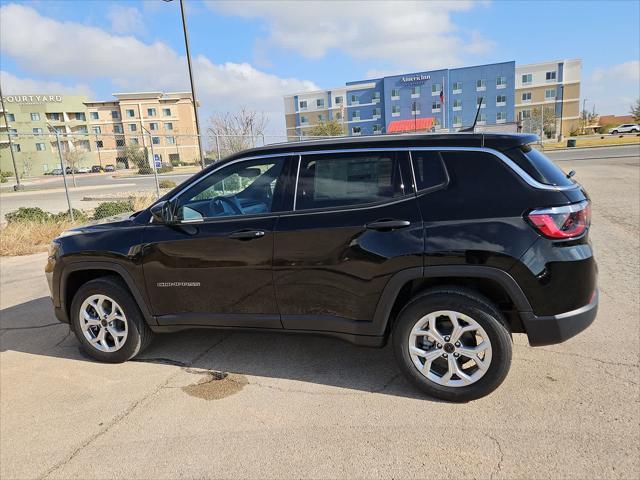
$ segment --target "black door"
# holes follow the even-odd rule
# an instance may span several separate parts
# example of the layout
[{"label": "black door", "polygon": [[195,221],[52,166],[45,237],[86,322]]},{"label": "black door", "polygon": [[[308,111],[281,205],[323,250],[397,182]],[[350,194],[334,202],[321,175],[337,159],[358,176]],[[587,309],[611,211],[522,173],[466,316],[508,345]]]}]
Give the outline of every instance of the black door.
[{"label": "black door", "polygon": [[161,325],[179,324],[281,328],[273,284],[272,265],[274,234],[282,187],[284,156],[232,163],[205,178],[181,194],[176,201],[175,212],[181,222],[172,226],[152,224],[145,230],[144,275],[153,311]]},{"label": "black door", "polygon": [[274,281],[284,328],[370,334],[376,306],[386,284],[394,273],[413,267],[422,267],[423,237],[422,221],[413,189],[411,172],[406,152],[355,152],[330,154],[304,154],[301,158],[293,212],[283,213],[278,222],[274,254]]}]

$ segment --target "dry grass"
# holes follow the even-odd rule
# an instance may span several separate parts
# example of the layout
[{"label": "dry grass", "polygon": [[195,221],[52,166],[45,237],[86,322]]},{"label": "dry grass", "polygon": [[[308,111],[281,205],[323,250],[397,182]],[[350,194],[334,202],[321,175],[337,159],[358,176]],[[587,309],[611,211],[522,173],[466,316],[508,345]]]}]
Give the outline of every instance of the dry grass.
[{"label": "dry grass", "polygon": [[[626,135],[621,138],[617,136],[604,135],[604,138],[596,137],[591,137],[582,139],[579,137],[576,138],[576,148],[585,147],[607,146],[620,145],[640,145],[640,137]],[[566,138],[563,142],[544,142],[544,150],[561,149],[567,148]]]},{"label": "dry grass", "polygon": [[155,192],[151,193],[146,193],[133,195],[130,199],[134,212],[139,211],[145,209],[153,203],[157,198]]},{"label": "dry grass", "polygon": [[46,251],[49,243],[63,231],[78,225],[80,222],[76,223],[69,221],[63,221],[61,222],[16,222],[0,226],[0,256],[11,256],[24,255]]}]

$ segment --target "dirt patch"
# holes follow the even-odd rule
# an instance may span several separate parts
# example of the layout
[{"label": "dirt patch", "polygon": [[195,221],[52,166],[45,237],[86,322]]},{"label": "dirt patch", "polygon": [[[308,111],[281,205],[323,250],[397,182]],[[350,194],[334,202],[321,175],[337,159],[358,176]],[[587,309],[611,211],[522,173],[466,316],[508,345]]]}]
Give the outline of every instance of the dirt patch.
[{"label": "dirt patch", "polygon": [[248,382],[247,378],[243,375],[216,371],[195,369],[188,368],[184,370],[189,373],[204,375],[197,383],[182,387],[182,390],[189,395],[198,398],[206,400],[218,400],[240,392]]}]

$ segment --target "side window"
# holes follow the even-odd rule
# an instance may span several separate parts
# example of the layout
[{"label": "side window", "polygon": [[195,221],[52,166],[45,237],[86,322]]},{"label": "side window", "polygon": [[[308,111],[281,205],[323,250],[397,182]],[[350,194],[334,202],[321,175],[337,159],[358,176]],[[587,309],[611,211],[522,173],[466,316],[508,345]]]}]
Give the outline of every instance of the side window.
[{"label": "side window", "polygon": [[404,184],[399,158],[405,153],[386,152],[372,153],[343,153],[303,156],[300,163],[295,209],[300,210],[348,206],[384,201],[410,193],[410,184]]},{"label": "side window", "polygon": [[411,154],[416,182],[416,189],[419,191],[435,188],[446,185],[449,181],[440,153],[436,151],[412,151]]},{"label": "side window", "polygon": [[277,157],[234,163],[212,174],[186,191],[179,197],[176,208],[176,214],[179,220],[195,220],[236,215],[251,215],[268,213],[272,212],[273,200],[281,180],[280,176],[284,163],[284,158]]}]

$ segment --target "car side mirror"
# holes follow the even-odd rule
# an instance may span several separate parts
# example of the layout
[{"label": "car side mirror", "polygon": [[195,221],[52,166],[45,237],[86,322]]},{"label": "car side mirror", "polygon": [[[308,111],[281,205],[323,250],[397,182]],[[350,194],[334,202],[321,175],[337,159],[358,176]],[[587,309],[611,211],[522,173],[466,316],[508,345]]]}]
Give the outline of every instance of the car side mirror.
[{"label": "car side mirror", "polygon": [[163,201],[155,204],[150,208],[150,212],[152,216],[154,223],[165,224],[172,224],[177,222],[173,214],[173,204],[169,201]]}]

